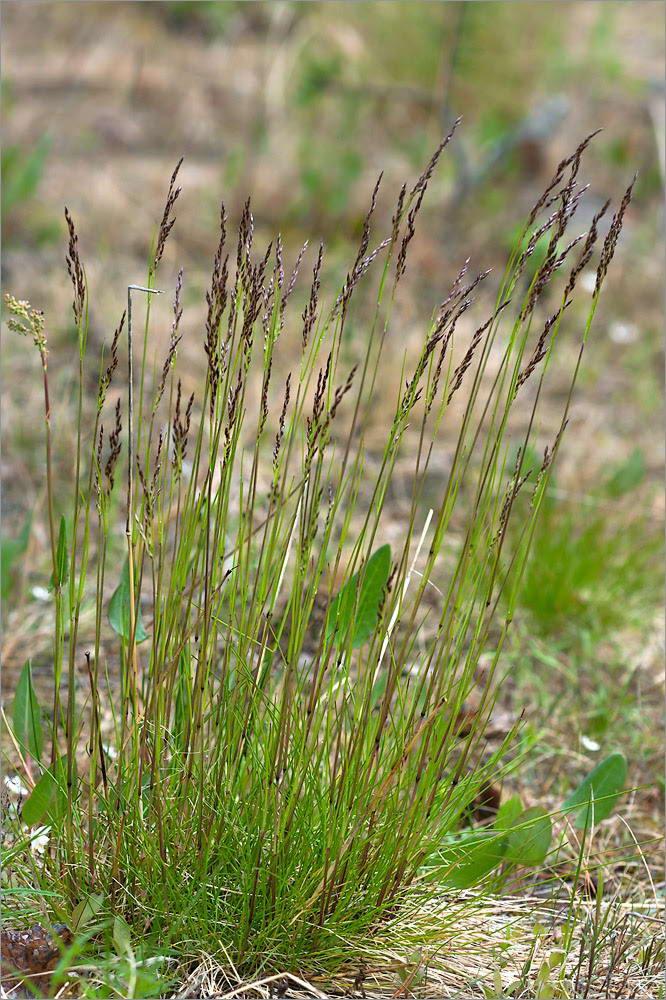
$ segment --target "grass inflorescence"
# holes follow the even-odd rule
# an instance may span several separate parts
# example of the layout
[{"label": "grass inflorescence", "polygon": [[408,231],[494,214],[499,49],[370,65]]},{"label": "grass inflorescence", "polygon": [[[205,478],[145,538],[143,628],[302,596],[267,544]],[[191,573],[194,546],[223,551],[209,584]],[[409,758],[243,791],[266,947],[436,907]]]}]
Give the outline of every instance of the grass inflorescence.
[{"label": "grass inflorescence", "polygon": [[[12,731],[30,793],[21,817],[28,828],[50,827],[41,861],[33,862],[23,827],[13,847],[9,880],[18,900],[31,886],[49,913],[91,934],[112,925],[117,948],[129,955],[138,938],[181,962],[207,953],[241,977],[284,971],[333,974],[383,926],[435,901],[521,863],[519,848],[507,855],[506,828],[464,839],[477,797],[516,757],[512,730],[490,751],[484,738],[502,651],[520,595],[523,573],[568,414],[581,357],[632,190],[628,188],[601,248],[598,278],[583,329],[558,432],[534,469],[526,466],[549,365],[580,275],[597,249],[599,215],[584,235],[566,238],[584,189],[577,178],[588,138],[562,163],[530,215],[496,288],[496,302],[461,345],[456,330],[489,274],[470,275],[467,261],[432,316],[415,363],[403,371],[379,455],[367,456],[366,429],[379,397],[386,407],[385,350],[397,285],[408,271],[409,249],[428,184],[453,129],[413,186],[400,190],[388,236],[373,235],[381,177],[374,189],[355,258],[337,297],[322,302],[323,247],[318,249],[300,321],[289,312],[294,290],[306,267],[304,249],[291,272],[285,268],[282,240],[257,250],[250,201],[244,206],[233,248],[223,206],[201,340],[206,359],[205,384],[190,396],[178,374],[178,350],[185,329],[182,270],[177,276],[168,353],[151,377],[150,307],[180,190],[176,166],[143,288],[133,290],[99,370],[97,406],[90,422],[84,412],[90,294],[71,214],[67,260],[78,339],[78,420],[70,505],[63,513],[53,492],[45,319],[31,304],[7,297],[11,328],[32,336],[41,357],[45,396],[47,499],[54,601],[53,702],[46,727],[26,674],[24,723]],[[397,545],[387,545],[385,507],[397,461],[411,461],[410,498]],[[348,325],[360,287],[375,273],[376,302],[359,358],[349,364]],[[434,507],[424,501],[424,484],[444,426],[458,426],[451,464]],[[526,865],[547,829],[544,816],[531,810],[522,823],[531,833],[521,847]],[[470,725],[464,705],[477,680],[480,656],[491,652],[479,706]],[[531,412],[517,455],[512,447],[511,413],[518,398]],[[131,303],[144,293],[149,298],[142,332],[132,328]],[[280,345],[295,336],[300,358],[285,375]],[[530,279],[526,264],[545,234],[549,247]],[[546,287],[559,304],[544,322],[537,310]],[[84,635],[81,608],[94,605],[94,629]],[[129,334],[128,381],[122,385],[121,370]]]}]

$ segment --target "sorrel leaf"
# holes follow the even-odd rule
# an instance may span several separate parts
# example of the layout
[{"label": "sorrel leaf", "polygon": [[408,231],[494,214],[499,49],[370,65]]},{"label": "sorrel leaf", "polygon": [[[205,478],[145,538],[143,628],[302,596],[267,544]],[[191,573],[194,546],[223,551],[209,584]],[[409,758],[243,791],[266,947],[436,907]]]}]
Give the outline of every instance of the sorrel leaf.
[{"label": "sorrel leaf", "polygon": [[[108,611],[109,622],[114,631],[128,642],[131,636],[130,625],[130,600],[129,565],[127,557],[124,563],[120,581],[109,602]],[[146,640],[148,635],[143,624],[140,605],[137,604],[135,631],[135,640],[137,644]]]},{"label": "sorrel leaf", "polygon": [[68,576],[67,530],[65,517],[61,515],[56,553],[56,563],[51,578],[51,584],[55,589],[60,588],[67,582]]},{"label": "sorrel leaf", "polygon": [[76,931],[80,931],[93,921],[96,915],[100,912],[104,905],[105,901],[105,897],[101,894],[92,894],[81,899],[72,912],[70,923],[72,930]]},{"label": "sorrel leaf", "polygon": [[372,635],[376,627],[381,603],[390,572],[391,560],[391,550],[389,545],[385,544],[375,551],[364,567],[350,578],[335,597],[330,607],[327,629],[327,639],[334,638],[337,644],[341,646],[345,644],[350,627],[352,630],[351,648],[356,649],[363,645]]},{"label": "sorrel leaf", "polygon": [[513,820],[508,831],[506,846],[505,860],[523,866],[536,866],[542,864],[549,852],[552,836],[552,824],[550,816],[542,807],[536,806],[526,810]]},{"label": "sorrel leaf", "polygon": [[36,826],[44,821],[55,822],[64,814],[67,798],[66,782],[67,770],[67,757],[65,756],[58,760],[54,767],[48,769],[44,772],[23,806],[21,816],[24,823],[29,826]]},{"label": "sorrel leaf", "polygon": [[131,931],[129,926],[122,916],[116,915],[114,919],[113,930],[113,939],[118,954],[122,956],[132,953],[131,942]]},{"label": "sorrel leaf", "polygon": [[508,839],[499,835],[494,831],[470,832],[444,847],[439,856],[439,863],[445,871],[442,881],[445,885],[458,889],[465,889],[477,884],[503,861]]},{"label": "sorrel leaf", "polygon": [[620,751],[611,754],[598,764],[565,801],[562,807],[565,812],[576,811],[575,820],[576,828],[583,829],[608,817],[614,809],[616,803],[624,790],[627,776],[627,762],[625,757]]},{"label": "sorrel leaf", "polygon": [[40,762],[43,745],[43,735],[40,709],[32,680],[31,661],[27,660],[23,668],[17,686],[13,706],[13,733],[22,750],[29,752],[33,758]]}]

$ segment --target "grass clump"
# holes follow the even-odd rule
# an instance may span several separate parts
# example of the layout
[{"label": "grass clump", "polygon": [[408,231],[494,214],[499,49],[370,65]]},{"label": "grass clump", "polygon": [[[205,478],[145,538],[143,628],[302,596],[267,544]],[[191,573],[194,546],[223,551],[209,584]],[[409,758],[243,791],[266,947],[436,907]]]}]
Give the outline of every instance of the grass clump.
[{"label": "grass clump", "polygon": [[[201,340],[208,366],[200,397],[185,394],[176,361],[184,327],[182,270],[176,282],[169,349],[153,380],[149,364],[150,305],[180,190],[175,170],[144,286],[130,288],[127,307],[99,369],[97,404],[89,420],[84,407],[90,295],[70,215],[68,259],[78,337],[78,423],[69,508],[57,509],[50,458],[52,428],[45,319],[31,304],[8,297],[9,327],[32,338],[41,358],[45,400],[47,499],[54,603],[53,701],[46,728],[27,673],[12,735],[30,791],[11,850],[7,901],[41,898],[50,916],[108,942],[127,962],[137,944],[181,963],[207,952],[242,977],[283,970],[331,975],[381,927],[422,905],[486,880],[503,859],[505,832],[466,831],[473,804],[489,780],[512,765],[512,732],[490,753],[483,738],[497,670],[597,302],[632,192],[627,190],[601,248],[597,283],[558,433],[531,475],[522,460],[536,431],[541,390],[563,317],[597,242],[597,216],[588,232],[561,246],[582,194],[577,175],[588,138],[562,163],[531,213],[497,288],[494,306],[459,349],[455,330],[488,273],[469,277],[466,263],[433,315],[414,366],[401,372],[380,457],[369,462],[365,435],[373,408],[388,394],[384,357],[396,288],[406,273],[409,247],[427,186],[452,130],[413,187],[400,190],[389,234],[371,242],[379,182],[375,188],[355,259],[335,300],[319,302],[323,249],[319,249],[298,330],[298,362],[284,374],[280,348],[293,329],[288,308],[305,256],[286,272],[281,239],[257,252],[249,201],[241,217],[235,249],[227,251],[227,218],[223,207]],[[511,816],[511,864],[540,862],[551,821],[538,810],[523,820]],[[387,545],[386,497],[398,459],[412,459],[410,507],[397,544]],[[348,365],[347,322],[370,269],[379,269],[374,315],[356,363]],[[426,509],[421,492],[443,428],[457,421],[453,461],[435,508]],[[531,379],[529,428],[506,480],[512,409]],[[486,686],[471,726],[463,710],[483,653],[491,655]],[[542,327],[535,314],[541,294],[554,284],[561,305]],[[551,242],[525,293],[520,277],[542,235]],[[130,315],[134,297],[146,293],[149,299],[140,343]],[[49,842],[38,865],[29,850],[30,831],[47,826]],[[519,493],[529,491],[507,564],[506,553]],[[127,385],[113,401],[126,334],[129,338]],[[82,634],[82,608],[94,606],[94,631]],[[435,613],[426,590],[434,579],[440,594]]]},{"label": "grass clump", "polygon": [[[592,636],[599,637],[634,622],[641,623],[658,602],[658,575],[656,570],[661,550],[661,537],[651,517],[636,502],[636,492],[646,474],[641,451],[636,450],[610,473],[594,492],[580,496],[559,492],[553,477],[543,503],[519,602],[530,614],[531,622],[542,634],[573,638],[583,630]],[[618,511],[615,518],[608,518],[608,508]],[[538,458],[534,455],[529,457],[533,466],[538,466]]]}]

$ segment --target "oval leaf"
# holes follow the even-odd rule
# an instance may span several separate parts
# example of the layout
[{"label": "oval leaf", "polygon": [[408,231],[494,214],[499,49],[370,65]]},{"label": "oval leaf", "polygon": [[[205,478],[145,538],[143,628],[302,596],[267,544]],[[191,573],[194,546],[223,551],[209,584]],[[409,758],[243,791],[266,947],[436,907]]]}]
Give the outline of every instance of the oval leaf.
[{"label": "oval leaf", "polygon": [[497,812],[494,824],[494,829],[505,831],[510,829],[523,811],[523,806],[520,797],[516,795],[510,798],[501,804]]},{"label": "oval leaf", "polygon": [[21,816],[24,823],[29,826],[35,826],[40,824],[45,820],[56,822],[61,818],[65,810],[67,799],[67,756],[56,762],[55,768],[49,768],[44,772],[23,806]]},{"label": "oval leaf", "polygon": [[[124,563],[119,585],[113,594],[109,603],[108,614],[109,624],[120,637],[129,642],[131,636],[130,629],[130,596],[129,573],[129,563],[127,557]],[[146,640],[148,636],[143,624],[140,605],[138,605],[135,626],[135,640],[137,644]]]},{"label": "oval leaf", "polygon": [[56,562],[51,579],[52,586],[57,589],[62,587],[67,581],[68,577],[68,561],[66,521],[64,516],[61,516],[56,553]]},{"label": "oval leaf", "polygon": [[514,819],[508,832],[506,846],[505,861],[524,866],[533,866],[540,865],[545,859],[549,852],[552,836],[552,824],[550,816],[543,808],[538,806],[527,809]]},{"label": "oval leaf", "polygon": [[13,733],[23,752],[27,752],[39,762],[41,758],[43,743],[43,735],[41,717],[41,713],[32,681],[31,666],[31,661],[27,660],[23,668],[16,689],[13,707]]},{"label": "oval leaf", "polygon": [[566,812],[576,811],[575,822],[576,828],[581,829],[599,822],[609,816],[613,810],[617,801],[624,790],[627,776],[627,762],[625,756],[618,751],[608,756],[595,767],[563,804],[562,809]]},{"label": "oval leaf", "polygon": [[331,603],[327,626],[327,640],[334,639],[337,645],[344,646],[351,628],[351,644],[353,649],[359,648],[371,637],[376,627],[384,591],[389,577],[391,564],[391,552],[390,547],[387,543],[375,551],[364,567],[347,581]]},{"label": "oval leaf", "polygon": [[113,930],[113,937],[118,955],[124,956],[132,953],[131,942],[131,932],[129,926],[122,916],[116,915],[114,919]]},{"label": "oval leaf", "polygon": [[73,931],[80,931],[90,924],[102,909],[105,903],[105,897],[100,894],[91,894],[81,900],[73,910],[70,920],[70,926]]},{"label": "oval leaf", "polygon": [[447,870],[442,880],[448,886],[458,889],[467,889],[477,884],[503,861],[506,848],[506,839],[491,832],[470,834],[445,847],[440,854],[440,861]]}]

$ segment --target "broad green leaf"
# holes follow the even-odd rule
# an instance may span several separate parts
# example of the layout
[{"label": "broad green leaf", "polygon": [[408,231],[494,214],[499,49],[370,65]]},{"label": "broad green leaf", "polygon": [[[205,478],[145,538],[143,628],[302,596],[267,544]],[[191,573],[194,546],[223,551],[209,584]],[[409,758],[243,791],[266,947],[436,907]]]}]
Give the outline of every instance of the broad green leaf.
[{"label": "broad green leaf", "polygon": [[43,739],[41,713],[32,681],[31,663],[28,659],[23,668],[17,686],[13,706],[13,733],[22,750],[28,752],[39,762],[41,758]]},{"label": "broad green leaf", "polygon": [[15,563],[26,551],[30,535],[32,514],[28,514],[20,533],[16,539],[2,538],[0,542],[0,596],[3,602],[7,600],[11,591],[11,581]]},{"label": "broad green leaf", "polygon": [[606,491],[611,497],[618,498],[633,490],[644,480],[646,473],[646,467],[644,455],[640,448],[636,448],[625,461],[620,464],[606,483]]},{"label": "broad green leaf", "polygon": [[83,898],[73,910],[70,920],[70,926],[73,931],[80,931],[86,927],[104,907],[105,897],[101,894],[92,894]]},{"label": "broad green leaf", "polygon": [[505,860],[517,864],[525,866],[533,866],[540,865],[545,859],[549,852],[552,836],[552,823],[549,815],[543,808],[538,806],[527,809],[514,819],[507,834]]},{"label": "broad green leaf", "polygon": [[352,637],[351,644],[353,649],[359,648],[371,637],[376,627],[384,591],[390,574],[391,558],[390,546],[386,544],[375,551],[364,567],[351,577],[344,585],[331,603],[327,627],[327,639],[335,638],[336,643],[341,646],[346,643],[350,628]]},{"label": "broad green leaf", "polygon": [[66,519],[62,516],[60,522],[58,539],[56,551],[56,564],[51,579],[51,583],[54,588],[62,588],[67,581],[68,577],[68,555]]},{"label": "broad green leaf", "polygon": [[[129,574],[129,563],[126,557],[122,570],[120,582],[110,600],[108,610],[109,623],[116,633],[128,642],[130,638],[130,597]],[[148,636],[143,624],[140,604],[137,603],[137,613],[135,625],[135,640],[137,644],[146,640]]]},{"label": "broad green leaf", "polygon": [[523,806],[520,797],[516,795],[510,798],[500,805],[495,819],[494,826],[495,829],[504,831],[510,829],[518,817],[523,811]]},{"label": "broad green leaf", "polygon": [[49,768],[44,772],[23,806],[21,816],[24,823],[28,826],[40,825],[44,820],[55,823],[64,813],[67,800],[67,757],[65,756],[56,763],[55,768]]},{"label": "broad green leaf", "polygon": [[190,651],[188,647],[180,653],[175,693],[174,717],[172,735],[175,742],[180,744],[186,732],[187,720],[191,718],[192,708],[192,703],[190,669]]},{"label": "broad green leaf", "polygon": [[601,821],[610,815],[624,790],[627,776],[627,760],[621,752],[614,752],[599,763],[564,802],[562,807],[565,812],[576,811],[575,825],[579,830]]},{"label": "broad green leaf", "polygon": [[444,847],[439,856],[440,865],[448,869],[443,877],[444,884],[457,889],[467,889],[479,883],[502,862],[506,848],[506,838],[492,831],[466,834],[460,839]]},{"label": "broad green leaf", "polygon": [[131,932],[128,925],[121,915],[116,915],[114,919],[113,930],[113,937],[116,948],[119,955],[124,956],[132,952],[131,943]]}]

